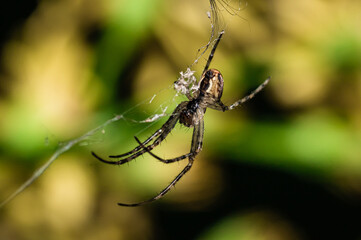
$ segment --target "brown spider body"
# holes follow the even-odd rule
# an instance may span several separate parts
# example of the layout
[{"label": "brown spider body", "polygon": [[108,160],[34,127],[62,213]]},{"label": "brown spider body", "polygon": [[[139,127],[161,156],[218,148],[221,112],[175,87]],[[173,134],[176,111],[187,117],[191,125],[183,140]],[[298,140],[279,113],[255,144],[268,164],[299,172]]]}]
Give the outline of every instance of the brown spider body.
[{"label": "brown spider body", "polygon": [[[265,87],[269,80],[269,78],[255,90],[250,94],[237,101],[229,106],[224,105],[221,100],[224,82],[221,73],[215,69],[208,69],[217,46],[224,32],[221,32],[210,54],[201,78],[198,89],[194,96],[186,95],[189,101],[182,102],[178,105],[169,118],[162,127],[153,133],[149,138],[142,142],[135,138],[139,145],[132,150],[126,153],[118,155],[111,155],[110,158],[122,158],[117,161],[111,161],[103,159],[98,156],[92,151],[92,155],[102,162],[110,164],[120,165],[130,161],[142,155],[147,152],[152,156],[164,163],[171,163],[180,161],[188,158],[188,163],[180,173],[175,178],[171,183],[156,196],[148,200],[142,202],[131,204],[117,203],[121,206],[139,206],[156,200],[164,196],[191,168],[197,154],[202,150],[204,131],[204,115],[207,108],[214,109],[220,111],[232,110],[252,98]],[[165,139],[178,122],[187,127],[194,127],[190,152],[178,157],[169,159],[164,159],[151,152],[157,146]]]},{"label": "brown spider body", "polygon": [[179,123],[187,127],[192,127],[198,125],[199,121],[203,120],[203,117],[206,111],[206,108],[214,104],[219,101],[222,95],[223,91],[223,78],[221,74],[218,70],[214,69],[210,69],[205,72],[202,76],[200,81],[198,90],[195,95],[195,98],[190,100],[187,104],[186,108],[181,111],[179,118]]},{"label": "brown spider body", "polygon": [[199,86],[199,91],[198,98],[202,96],[202,100],[206,103],[214,103],[214,101],[219,101],[222,96],[224,83],[222,74],[218,70],[214,69],[209,69],[211,70],[208,70],[202,75]]},{"label": "brown spider body", "polygon": [[188,102],[185,109],[182,110],[179,117],[179,123],[182,124],[187,127],[193,127],[198,124],[199,120],[203,119],[203,116],[205,112],[205,110],[203,107],[201,110],[199,103],[200,101],[197,99],[195,99]]}]

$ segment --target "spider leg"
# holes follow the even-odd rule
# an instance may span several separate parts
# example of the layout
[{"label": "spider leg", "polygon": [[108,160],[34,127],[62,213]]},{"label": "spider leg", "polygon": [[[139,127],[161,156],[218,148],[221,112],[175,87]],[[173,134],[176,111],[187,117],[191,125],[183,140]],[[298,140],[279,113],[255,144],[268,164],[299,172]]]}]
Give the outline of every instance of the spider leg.
[{"label": "spider leg", "polygon": [[150,137],[146,140],[144,141],[142,145],[147,144],[154,138],[157,137],[151,145],[147,146],[147,149],[145,149],[140,145],[129,152],[119,155],[115,156],[111,156],[109,157],[114,158],[118,156],[124,156],[131,155],[129,156],[121,159],[117,161],[111,161],[103,159],[93,152],[91,152],[93,156],[99,160],[99,161],[110,164],[119,165],[123,164],[132,160],[138,157],[146,152],[151,150],[158,145],[164,140],[174,127],[176,124],[179,118],[181,111],[186,107],[188,102],[181,102],[177,107],[169,118],[166,123]]},{"label": "spider leg", "polygon": [[[112,164],[116,164],[120,165],[128,161],[111,161],[103,159],[93,152],[91,152],[92,155],[100,161],[105,163]],[[141,146],[137,146],[137,147],[130,151],[126,153],[118,155],[112,155],[108,157],[112,158],[118,158],[127,156],[137,152],[142,148]],[[161,134],[162,130],[163,129],[160,129],[155,132],[155,133],[142,143],[143,146],[149,143],[153,138],[158,136]],[[132,159],[127,159],[130,161]],[[136,155],[136,157],[138,156],[140,155]],[[133,159],[135,158],[131,158]]]},{"label": "spider leg", "polygon": [[218,38],[217,38],[215,43],[208,58],[208,59],[202,74],[204,74],[208,69],[212,60],[217,47],[224,33],[224,31],[220,31],[222,32],[220,33]]},{"label": "spider leg", "polygon": [[188,163],[185,168],[181,171],[173,181],[164,189],[156,196],[148,200],[136,203],[130,204],[122,203],[118,203],[119,206],[134,207],[143,205],[157,200],[161,198],[167,193],[168,193],[171,188],[190,170],[193,164],[194,160],[193,158],[190,158]]},{"label": "spider leg", "polygon": [[162,132],[162,128],[158,130],[140,145],[135,148],[132,150],[126,153],[118,155],[110,155],[109,158],[119,158],[124,157],[128,155],[130,155],[140,150],[142,147],[141,145],[145,146],[146,145],[155,137],[159,136]]},{"label": "spider leg", "polygon": [[192,155],[194,153],[188,153],[178,157],[170,159],[164,159],[156,155],[149,150],[148,149],[148,148],[141,143],[137,137],[134,137],[140,146],[146,150],[150,155],[162,162],[168,164],[168,163],[172,163],[175,162],[180,161]]},{"label": "spider leg", "polygon": [[167,187],[162,190],[159,194],[152,198],[141,202],[130,204],[122,203],[118,203],[119,206],[123,206],[132,207],[140,206],[157,200],[161,198],[169,192],[172,187],[174,187],[177,182],[190,170],[193,165],[194,159],[196,155],[200,152],[202,148],[204,129],[204,123],[202,119],[197,126],[196,124],[194,128],[192,140],[191,152],[190,154],[188,163],[184,168],[172,181]]},{"label": "spider leg", "polygon": [[231,110],[246,102],[251,99],[258,93],[263,90],[270,80],[271,77],[269,77],[260,85],[252,92],[248,95],[237,101],[228,107],[229,110]]},{"label": "spider leg", "polygon": [[246,102],[251,99],[257,94],[264,89],[266,85],[267,85],[271,78],[272,77],[268,77],[266,80],[253,91],[251,93],[239,100],[229,106],[224,105],[221,101],[222,100],[218,100],[215,104],[211,104],[208,106],[209,108],[217,110],[222,111],[232,110]]},{"label": "spider leg", "polygon": [[91,152],[92,155],[100,161],[108,164],[121,165],[130,161],[140,156],[146,152],[148,152],[147,151],[143,149],[143,150],[137,152],[126,158],[121,159],[117,161],[111,161],[104,159],[100,157],[96,154],[93,152]]}]

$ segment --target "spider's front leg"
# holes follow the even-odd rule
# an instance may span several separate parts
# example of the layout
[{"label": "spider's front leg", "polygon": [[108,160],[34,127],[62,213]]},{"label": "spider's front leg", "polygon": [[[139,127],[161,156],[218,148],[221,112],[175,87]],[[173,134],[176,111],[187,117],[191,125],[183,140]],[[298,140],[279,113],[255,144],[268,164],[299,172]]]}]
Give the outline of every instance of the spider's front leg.
[{"label": "spider's front leg", "polygon": [[190,154],[188,158],[189,159],[188,163],[184,168],[172,181],[172,182],[157,195],[151,199],[136,203],[130,204],[122,203],[118,203],[118,205],[122,206],[133,207],[140,206],[157,200],[161,198],[169,192],[171,188],[175,186],[178,181],[190,170],[193,165],[194,159],[197,154],[201,151],[203,143],[204,125],[204,121],[202,120],[204,119],[200,120],[198,124],[194,126],[194,130],[193,133],[191,150],[189,154]]},{"label": "spider's front leg", "polygon": [[[146,152],[151,150],[160,144],[168,135],[174,127],[178,121],[180,114],[186,107],[188,102],[183,102],[178,105],[164,125],[159,129],[150,137],[141,144],[132,150],[126,153],[119,155],[112,155],[108,157],[112,158],[125,157],[117,161],[111,161],[103,159],[93,152],[91,152],[94,157],[103,162],[109,164],[120,165],[128,162],[142,155]],[[148,145],[146,149],[144,147],[154,139],[155,138],[152,144]]]},{"label": "spider's front leg", "polygon": [[[100,161],[109,164],[113,164],[120,165],[130,161],[131,160],[141,155],[142,153],[138,151],[142,149],[141,145],[140,145],[138,146],[132,150],[123,154],[117,155],[112,155],[108,157],[113,158],[119,158],[131,155],[130,157],[126,158],[116,161],[112,161],[106,160],[100,157],[92,151],[91,154]],[[160,129],[158,130],[146,140],[142,143],[142,146],[146,145],[153,139],[158,136],[162,133],[162,129]]]}]

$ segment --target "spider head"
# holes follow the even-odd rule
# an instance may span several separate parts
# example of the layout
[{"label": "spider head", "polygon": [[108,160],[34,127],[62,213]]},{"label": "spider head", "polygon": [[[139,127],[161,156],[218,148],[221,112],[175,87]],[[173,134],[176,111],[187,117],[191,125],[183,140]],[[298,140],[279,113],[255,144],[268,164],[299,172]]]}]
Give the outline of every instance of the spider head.
[{"label": "spider head", "polygon": [[221,98],[223,91],[223,85],[224,83],[222,75],[218,70],[214,69],[208,69],[202,76],[199,85],[199,95],[201,96],[205,96],[210,97],[217,100]]}]

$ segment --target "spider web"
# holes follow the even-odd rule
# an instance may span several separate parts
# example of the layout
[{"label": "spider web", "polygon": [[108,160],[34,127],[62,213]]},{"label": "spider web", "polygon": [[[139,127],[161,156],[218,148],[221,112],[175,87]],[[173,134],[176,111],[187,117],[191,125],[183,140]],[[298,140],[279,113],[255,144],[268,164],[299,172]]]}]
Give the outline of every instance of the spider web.
[{"label": "spider web", "polygon": [[[198,82],[192,67],[197,64],[213,43],[217,37],[222,20],[222,11],[225,11],[230,14],[238,16],[237,12],[241,10],[241,0],[235,0],[239,5],[237,9],[230,4],[231,0],[209,0],[210,6],[210,11],[206,13],[210,21],[211,29],[209,40],[204,46],[199,49],[195,61],[185,70],[180,72],[177,80],[165,90],[173,89],[176,90],[171,99],[160,104],[156,109],[154,113],[143,119],[138,120],[128,117],[129,113],[136,111],[141,106],[148,104],[153,104],[163,90],[160,91],[149,98],[137,104],[133,107],[124,112],[113,117],[107,120],[100,125],[90,130],[79,137],[72,139],[68,141],[59,143],[56,149],[46,162],[37,169],[34,172],[27,181],[26,181],[0,204],[0,208],[2,207],[12,200],[28,187],[45,172],[50,165],[64,153],[78,145],[88,145],[92,142],[95,135],[99,133],[104,134],[106,127],[123,119],[126,122],[136,124],[149,124],[141,129],[136,135],[144,131],[161,119],[170,115],[169,110],[174,111],[169,107],[178,101],[178,97],[193,96],[198,89]],[[45,144],[48,144],[50,138],[46,137]]]}]

